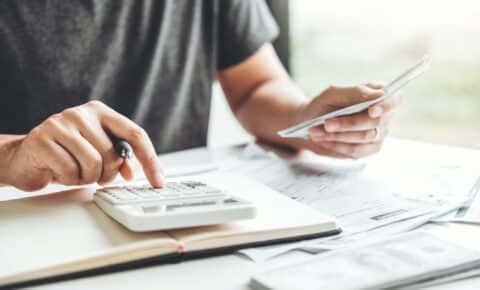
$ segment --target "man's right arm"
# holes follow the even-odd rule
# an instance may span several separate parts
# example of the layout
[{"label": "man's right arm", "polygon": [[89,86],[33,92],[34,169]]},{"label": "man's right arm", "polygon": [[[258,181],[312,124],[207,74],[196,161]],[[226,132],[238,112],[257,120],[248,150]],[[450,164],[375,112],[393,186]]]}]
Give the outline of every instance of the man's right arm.
[{"label": "man's right arm", "polygon": [[133,170],[128,162],[123,162],[122,158],[115,152],[111,137],[117,137],[125,140],[131,144],[135,155],[152,186],[157,187],[163,186],[163,175],[153,146],[146,132],[132,121],[100,102],[94,101],[79,106],[67,109],[60,113],[53,115],[33,129],[26,135],[0,135],[0,184],[11,185],[23,190],[38,190],[52,182],[67,185],[74,185],[96,183],[107,183],[112,181],[119,172],[126,179],[133,179]]},{"label": "man's right arm", "polygon": [[8,176],[7,178],[8,171],[8,167],[12,153],[14,149],[21,141],[26,135],[0,135],[0,157],[1,155],[0,162],[0,185],[8,185]]}]

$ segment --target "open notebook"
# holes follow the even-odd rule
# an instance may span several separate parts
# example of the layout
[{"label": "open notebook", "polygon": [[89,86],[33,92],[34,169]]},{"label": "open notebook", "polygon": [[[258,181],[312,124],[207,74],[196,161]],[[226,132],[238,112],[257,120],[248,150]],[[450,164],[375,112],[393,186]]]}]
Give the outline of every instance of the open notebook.
[{"label": "open notebook", "polygon": [[255,219],[222,225],[145,233],[135,233],[128,230],[103,213],[92,200],[94,189],[90,188],[79,189],[48,195],[4,202],[0,202],[0,286],[19,284],[26,285],[39,282],[45,282],[90,274],[118,269],[123,265],[131,265],[136,262],[149,260],[153,263],[182,261],[182,259],[227,253],[241,248],[330,235],[339,232],[335,219],[294,201],[254,181],[241,177],[219,177],[210,176],[197,179],[227,190],[233,195],[242,196],[254,202],[258,209],[258,213]]}]

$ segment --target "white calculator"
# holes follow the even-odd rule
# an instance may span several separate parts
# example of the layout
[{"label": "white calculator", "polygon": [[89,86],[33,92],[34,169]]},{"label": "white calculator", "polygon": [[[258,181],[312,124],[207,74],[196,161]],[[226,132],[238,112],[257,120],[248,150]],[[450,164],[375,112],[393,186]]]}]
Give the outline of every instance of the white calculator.
[{"label": "white calculator", "polygon": [[221,224],[255,217],[256,209],[252,202],[228,194],[224,191],[204,183],[196,181],[182,181],[180,182],[167,182],[163,188],[158,189],[147,186],[114,186],[101,188],[95,193],[94,200],[100,208],[117,221],[129,229],[138,232],[172,229],[208,225]]}]

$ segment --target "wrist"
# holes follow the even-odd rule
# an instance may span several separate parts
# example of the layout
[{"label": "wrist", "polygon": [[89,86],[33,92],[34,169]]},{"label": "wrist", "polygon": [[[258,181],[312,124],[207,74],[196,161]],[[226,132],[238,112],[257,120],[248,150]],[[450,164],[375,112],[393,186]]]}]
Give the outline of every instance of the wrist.
[{"label": "wrist", "polygon": [[12,167],[11,162],[16,151],[18,147],[21,143],[25,136],[26,135],[0,135],[0,184],[10,184],[10,178]]},{"label": "wrist", "polygon": [[300,102],[296,104],[292,120],[290,122],[290,126],[296,125],[300,123],[305,121],[308,116],[308,109],[310,102],[309,100],[301,100]]}]

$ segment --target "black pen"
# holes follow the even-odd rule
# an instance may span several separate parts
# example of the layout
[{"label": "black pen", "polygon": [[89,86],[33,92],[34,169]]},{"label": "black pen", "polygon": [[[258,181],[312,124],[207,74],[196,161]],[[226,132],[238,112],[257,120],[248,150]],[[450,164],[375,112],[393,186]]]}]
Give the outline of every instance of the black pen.
[{"label": "black pen", "polygon": [[117,154],[121,157],[125,159],[131,159],[132,157],[132,148],[130,144],[126,141],[122,139],[114,139],[114,148]]}]

